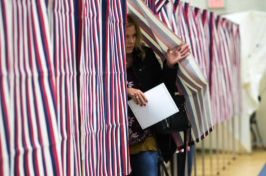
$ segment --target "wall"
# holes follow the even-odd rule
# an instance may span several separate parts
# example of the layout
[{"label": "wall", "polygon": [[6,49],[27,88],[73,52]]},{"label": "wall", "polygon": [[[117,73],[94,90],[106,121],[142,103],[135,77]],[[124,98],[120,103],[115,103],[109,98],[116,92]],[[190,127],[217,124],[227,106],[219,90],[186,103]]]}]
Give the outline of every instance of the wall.
[{"label": "wall", "polygon": [[216,14],[223,14],[234,13],[238,12],[251,10],[266,11],[266,1],[264,0],[224,0],[224,8],[215,9],[213,8],[208,8],[208,5],[207,0],[185,0],[183,1],[188,2],[193,6],[198,7],[202,9],[207,9],[211,11],[216,12]]}]

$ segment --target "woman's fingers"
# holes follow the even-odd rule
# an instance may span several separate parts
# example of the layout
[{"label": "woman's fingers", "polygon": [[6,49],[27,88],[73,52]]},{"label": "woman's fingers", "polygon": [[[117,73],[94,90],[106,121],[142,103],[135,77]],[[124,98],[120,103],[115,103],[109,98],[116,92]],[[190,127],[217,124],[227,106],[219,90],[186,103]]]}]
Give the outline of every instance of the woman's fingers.
[{"label": "woman's fingers", "polygon": [[190,48],[187,48],[180,53],[181,55],[182,56],[186,54],[190,51]]},{"label": "woman's fingers", "polygon": [[144,103],[147,103],[148,101],[148,100],[143,92],[142,95],[144,99]]},{"label": "woman's fingers", "polygon": [[137,104],[141,105],[142,107],[142,105],[146,106],[147,99],[143,92],[139,91],[134,94],[134,98],[136,99]]},{"label": "woman's fingers", "polygon": [[[184,42],[182,43],[176,48],[172,50],[172,52],[179,51],[180,52],[182,47],[185,43]],[[171,53],[170,47],[169,49],[168,47],[167,53]]]},{"label": "woman's fingers", "polygon": [[176,49],[178,52],[180,50],[185,43],[184,42],[180,44]]},{"label": "woman's fingers", "polygon": [[132,98],[135,103],[138,104],[137,98],[134,96]]},{"label": "woman's fingers", "polygon": [[136,95],[137,103],[142,106],[141,99],[140,101],[140,96],[138,95]]},{"label": "woman's fingers", "polygon": [[189,50],[189,45],[187,45],[183,47],[180,51],[181,53],[187,50],[188,48]]},{"label": "woman's fingers", "polygon": [[141,105],[142,105],[146,106],[146,102],[144,96],[143,98],[143,94],[142,93],[140,97],[139,95],[140,102],[141,100]]},{"label": "woman's fingers", "polygon": [[189,45],[187,45],[183,47],[179,52],[180,52],[180,56],[181,56],[180,60],[185,58],[189,56],[189,52],[190,50]]},{"label": "woman's fingers", "polygon": [[148,101],[145,95],[141,90],[132,88],[127,88],[127,92],[128,96],[132,98],[135,103],[142,106],[142,105],[146,106],[146,104]]},{"label": "woman's fingers", "polygon": [[187,53],[180,58],[183,59],[189,56],[190,53]]}]

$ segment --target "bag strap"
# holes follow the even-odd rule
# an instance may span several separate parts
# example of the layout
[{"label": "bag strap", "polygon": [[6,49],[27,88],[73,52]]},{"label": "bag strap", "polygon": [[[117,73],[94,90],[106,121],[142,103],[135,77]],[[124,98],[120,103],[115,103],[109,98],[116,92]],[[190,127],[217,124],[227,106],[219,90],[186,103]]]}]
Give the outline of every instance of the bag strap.
[{"label": "bag strap", "polygon": [[185,175],[186,157],[187,151],[187,130],[182,131],[184,132],[184,152],[179,154],[181,154],[181,157],[178,158],[178,175],[183,176]]},{"label": "bag strap", "polygon": [[[154,129],[153,127],[152,133],[153,131],[153,136],[155,140],[158,154],[158,176],[160,175],[160,167],[161,165],[166,176],[169,176],[169,174],[165,165],[164,162],[161,151],[159,147],[159,146],[156,134]],[[187,150],[187,144],[190,142],[191,138],[191,128],[188,129],[183,131],[184,133],[184,155],[186,156]],[[177,175],[184,175],[185,171],[185,167],[181,168],[179,168],[179,174]],[[183,161],[181,162],[186,163],[186,157],[185,157]],[[187,139],[187,133],[189,136],[188,142]],[[169,135],[171,135],[170,133]]]},{"label": "bag strap", "polygon": [[165,165],[164,162],[161,151],[159,147],[159,146],[156,134],[155,135],[154,127],[153,130],[153,136],[155,140],[157,150],[158,154],[158,175],[160,175],[160,167],[161,165],[166,176],[169,176],[169,174]]}]

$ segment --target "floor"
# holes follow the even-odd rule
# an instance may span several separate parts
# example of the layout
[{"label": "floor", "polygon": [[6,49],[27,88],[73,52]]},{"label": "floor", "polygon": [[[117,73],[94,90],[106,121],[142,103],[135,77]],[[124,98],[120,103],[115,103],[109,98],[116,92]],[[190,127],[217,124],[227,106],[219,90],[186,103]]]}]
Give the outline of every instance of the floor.
[{"label": "floor", "polygon": [[[242,155],[236,154],[235,160],[233,160],[233,154],[226,154],[223,156],[220,152],[219,157],[219,162],[217,162],[217,156],[215,152],[213,155],[212,161],[213,165],[211,166],[210,162],[210,155],[208,154],[205,155],[205,162],[204,166],[205,171],[204,176],[214,176],[218,175],[219,172],[219,176],[258,176],[263,167],[266,163],[266,152],[261,149],[256,149],[255,151],[254,149],[252,154],[240,154]],[[197,153],[197,169],[196,174],[198,176],[203,176],[202,161],[201,153]],[[192,171],[192,176],[194,176],[195,175]],[[212,167],[212,174],[211,171],[211,167]]]},{"label": "floor", "polygon": [[209,152],[205,152],[204,167],[204,172],[203,174],[202,161],[202,154],[201,152],[197,152],[196,161],[197,162],[196,167],[196,175],[194,172],[194,165],[192,169],[192,176],[246,176],[258,176],[260,172],[266,163],[266,151],[265,151],[260,148],[257,149],[253,149],[253,153],[251,154],[247,154],[247,153],[239,155],[240,154],[236,154],[235,160],[233,159],[233,155],[232,153],[223,155],[221,152],[219,155],[219,162],[217,162],[217,156],[215,152],[213,152],[212,157],[212,166],[210,163],[211,160]]}]

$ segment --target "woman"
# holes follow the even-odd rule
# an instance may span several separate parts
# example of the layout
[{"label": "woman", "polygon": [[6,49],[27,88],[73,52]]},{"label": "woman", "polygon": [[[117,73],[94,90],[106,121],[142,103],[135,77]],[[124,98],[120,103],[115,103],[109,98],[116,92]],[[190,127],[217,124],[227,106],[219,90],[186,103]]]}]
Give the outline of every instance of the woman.
[{"label": "woman", "polygon": [[[144,92],[154,87],[162,82],[165,84],[169,91],[175,91],[175,82],[178,66],[177,62],[183,59],[189,55],[189,47],[185,45],[182,49],[178,48],[172,52],[168,49],[167,53],[167,57],[163,65],[163,70],[161,67],[152,49],[145,47],[141,40],[141,33],[137,22],[133,16],[128,14],[127,16],[126,33],[126,55],[127,77],[127,93],[128,97],[133,99],[135,103],[141,106],[145,106],[148,101],[143,92]],[[129,148],[131,165],[134,176],[157,176],[157,171],[158,155],[155,141],[150,128],[142,130],[130,108],[129,109],[129,120],[128,118],[129,126]]]}]

